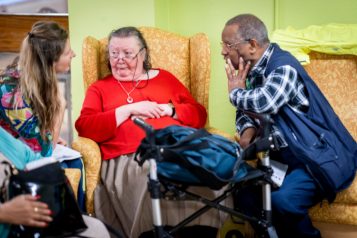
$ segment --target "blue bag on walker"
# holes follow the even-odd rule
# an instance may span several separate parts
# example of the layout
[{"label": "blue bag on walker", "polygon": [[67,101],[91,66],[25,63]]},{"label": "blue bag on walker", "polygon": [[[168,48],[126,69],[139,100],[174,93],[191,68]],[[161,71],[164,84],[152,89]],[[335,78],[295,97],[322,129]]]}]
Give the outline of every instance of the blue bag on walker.
[{"label": "blue bag on walker", "polygon": [[247,169],[242,162],[240,154],[241,150],[238,145],[223,137],[218,135],[211,134],[203,128],[198,130],[193,128],[173,125],[159,130],[155,130],[155,146],[148,144],[145,138],[141,141],[141,144],[136,151],[135,160],[139,162],[137,158],[138,153],[142,157],[148,156],[154,152],[158,156],[157,170],[158,174],[165,177],[176,181],[205,186],[215,190],[219,190],[225,185],[241,178],[247,174]]}]

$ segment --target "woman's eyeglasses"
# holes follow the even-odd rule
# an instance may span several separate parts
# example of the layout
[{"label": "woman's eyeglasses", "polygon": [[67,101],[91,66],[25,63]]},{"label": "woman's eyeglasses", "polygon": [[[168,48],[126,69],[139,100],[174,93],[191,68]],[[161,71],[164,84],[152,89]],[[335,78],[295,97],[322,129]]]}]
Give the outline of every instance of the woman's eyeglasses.
[{"label": "woman's eyeglasses", "polygon": [[130,54],[126,54],[122,57],[120,59],[119,54],[119,52],[114,50],[112,52],[110,49],[109,53],[111,59],[112,58],[114,60],[123,60],[130,61],[136,58],[140,52],[145,48],[143,46],[136,55]]}]

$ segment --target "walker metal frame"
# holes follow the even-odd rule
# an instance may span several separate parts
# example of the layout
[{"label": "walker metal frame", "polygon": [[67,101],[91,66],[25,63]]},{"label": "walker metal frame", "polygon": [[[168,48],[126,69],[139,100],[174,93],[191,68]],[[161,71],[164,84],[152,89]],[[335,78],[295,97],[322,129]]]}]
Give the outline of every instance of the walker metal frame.
[{"label": "walker metal frame", "polygon": [[[179,181],[172,180],[158,175],[157,170],[158,154],[152,153],[149,160],[150,166],[150,171],[148,185],[148,189],[152,202],[154,230],[155,238],[173,238],[175,233],[195,219],[212,208],[214,208],[229,214],[231,217],[234,216],[246,221],[258,224],[263,230],[266,237],[274,238],[278,237],[272,222],[271,190],[271,186],[275,186],[271,179],[273,171],[270,165],[269,149],[279,149],[277,141],[275,136],[270,136],[270,115],[261,115],[250,113],[245,114],[259,119],[261,125],[260,135],[261,139],[251,144],[242,154],[243,158],[247,160],[256,158],[256,153],[263,152],[263,157],[259,169],[248,166],[248,174],[230,188],[225,191],[222,195],[213,200],[209,200],[186,190],[189,186],[203,186],[198,184],[190,184]],[[261,185],[263,193],[263,207],[262,216],[258,218],[248,216],[242,213],[219,204],[223,200],[235,193],[241,188],[249,186],[257,186]],[[161,219],[160,198],[167,200],[194,200],[205,205],[205,206],[175,226],[165,231]],[[142,120],[137,118],[133,122],[146,132],[146,141],[153,146],[155,146],[155,136],[153,127]],[[140,166],[145,161],[140,161]],[[163,185],[164,189],[160,190]]]}]

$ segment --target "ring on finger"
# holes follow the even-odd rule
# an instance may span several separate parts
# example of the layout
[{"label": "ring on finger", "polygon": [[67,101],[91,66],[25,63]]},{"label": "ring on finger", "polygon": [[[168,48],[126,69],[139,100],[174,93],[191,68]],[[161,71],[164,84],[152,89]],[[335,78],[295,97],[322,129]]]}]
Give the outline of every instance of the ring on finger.
[{"label": "ring on finger", "polygon": [[25,198],[23,194],[21,196],[22,201],[23,200],[25,200]]},{"label": "ring on finger", "polygon": [[34,207],[34,211],[37,213],[38,212],[38,208],[36,207]]}]

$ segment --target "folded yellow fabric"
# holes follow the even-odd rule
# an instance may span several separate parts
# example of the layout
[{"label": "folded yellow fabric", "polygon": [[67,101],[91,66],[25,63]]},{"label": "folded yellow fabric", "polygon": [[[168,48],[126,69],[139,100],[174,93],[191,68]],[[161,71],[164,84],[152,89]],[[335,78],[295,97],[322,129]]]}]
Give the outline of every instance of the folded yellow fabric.
[{"label": "folded yellow fabric", "polygon": [[284,30],[276,30],[272,33],[271,42],[277,43],[284,50],[288,51],[300,61],[302,65],[310,64],[309,55],[308,55],[311,51],[315,51],[328,54],[333,54],[337,55],[350,54],[357,55],[357,24],[326,24],[328,25],[319,26],[313,25],[301,30],[296,30],[290,26]]}]

